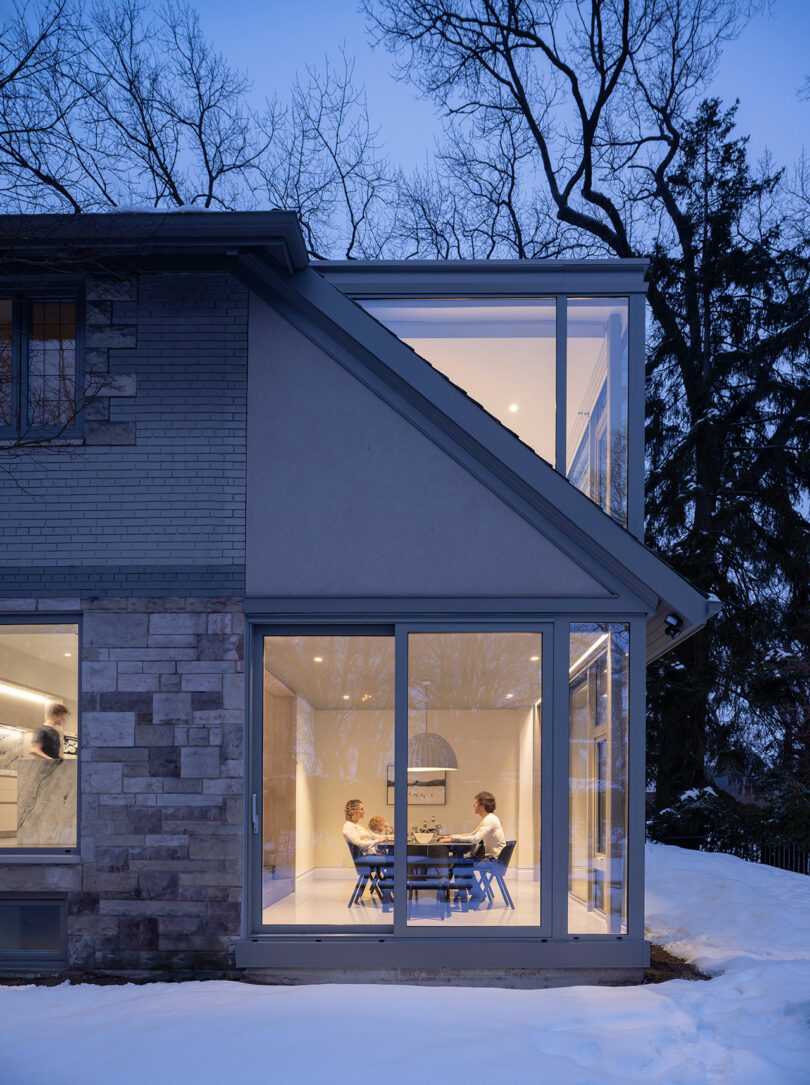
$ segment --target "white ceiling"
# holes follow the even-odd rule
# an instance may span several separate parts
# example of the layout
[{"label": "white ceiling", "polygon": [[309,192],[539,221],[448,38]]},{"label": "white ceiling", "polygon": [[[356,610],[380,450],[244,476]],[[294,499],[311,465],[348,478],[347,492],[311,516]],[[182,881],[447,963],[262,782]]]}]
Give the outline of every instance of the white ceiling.
[{"label": "white ceiling", "polygon": [[[541,696],[541,660],[531,661],[532,654],[542,657],[542,636],[536,633],[412,634],[409,639],[409,709],[422,713],[427,699],[429,709],[479,709],[527,707],[535,703]],[[394,709],[394,642],[392,637],[350,637],[273,637],[265,639],[265,669],[293,692],[299,694],[315,709]]]}]

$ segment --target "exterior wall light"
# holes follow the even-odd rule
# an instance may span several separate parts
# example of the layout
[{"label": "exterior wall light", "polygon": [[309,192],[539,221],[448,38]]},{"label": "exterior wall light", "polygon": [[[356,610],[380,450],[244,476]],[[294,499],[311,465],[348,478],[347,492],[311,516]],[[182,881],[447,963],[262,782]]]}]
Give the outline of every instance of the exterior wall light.
[{"label": "exterior wall light", "polygon": [[683,628],[683,619],[677,614],[671,613],[666,616],[665,621],[665,633],[673,640],[679,636]]}]

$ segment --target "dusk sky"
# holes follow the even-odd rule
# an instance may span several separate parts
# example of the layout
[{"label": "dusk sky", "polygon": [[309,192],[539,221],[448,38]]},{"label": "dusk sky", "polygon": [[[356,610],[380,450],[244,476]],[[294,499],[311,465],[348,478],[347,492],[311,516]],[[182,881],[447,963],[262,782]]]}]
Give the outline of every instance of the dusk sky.
[{"label": "dusk sky", "polygon": [[[421,163],[441,129],[432,104],[416,98],[413,89],[391,78],[392,58],[383,48],[371,51],[364,17],[358,12],[356,0],[310,0],[298,4],[249,0],[196,0],[203,28],[232,62],[247,70],[254,82],[254,96],[259,100],[275,93],[283,100],[296,72],[310,65],[322,66],[325,56],[339,60],[339,46],[344,42],[347,54],[356,58],[356,80],[367,88],[372,122],[381,129],[381,139],[390,158],[408,168]],[[773,0],[770,16],[764,13],[751,22],[739,39],[727,45],[716,81],[707,91],[729,102],[739,96],[739,130],[751,136],[751,148],[754,158],[769,148],[777,164],[791,165],[806,146],[810,151],[810,101],[800,101],[796,93],[810,72],[810,2],[806,0]]]}]

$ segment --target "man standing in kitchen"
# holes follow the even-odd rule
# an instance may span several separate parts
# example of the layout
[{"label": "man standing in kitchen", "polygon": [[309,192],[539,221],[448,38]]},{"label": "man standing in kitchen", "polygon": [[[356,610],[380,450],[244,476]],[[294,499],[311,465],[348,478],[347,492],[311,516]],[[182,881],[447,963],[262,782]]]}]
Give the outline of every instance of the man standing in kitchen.
[{"label": "man standing in kitchen", "polygon": [[33,757],[51,760],[63,760],[63,731],[64,723],[69,713],[68,709],[62,704],[51,704],[48,709],[45,721],[40,727],[31,745],[30,751]]}]

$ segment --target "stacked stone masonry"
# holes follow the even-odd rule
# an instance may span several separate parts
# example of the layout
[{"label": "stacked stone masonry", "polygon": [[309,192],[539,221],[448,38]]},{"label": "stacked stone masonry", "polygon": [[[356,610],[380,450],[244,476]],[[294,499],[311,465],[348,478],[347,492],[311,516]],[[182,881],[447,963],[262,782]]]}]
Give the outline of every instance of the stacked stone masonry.
[{"label": "stacked stone masonry", "polygon": [[239,935],[242,896],[244,677],[244,620],[241,600],[232,598],[104,598],[0,601],[0,607],[17,613],[74,610],[82,614],[82,709],[80,743],[80,862],[73,866],[38,860],[35,866],[0,862],[0,878],[6,891],[65,891],[68,903],[68,960],[70,968],[103,971],[226,971],[233,967],[232,945]]}]

